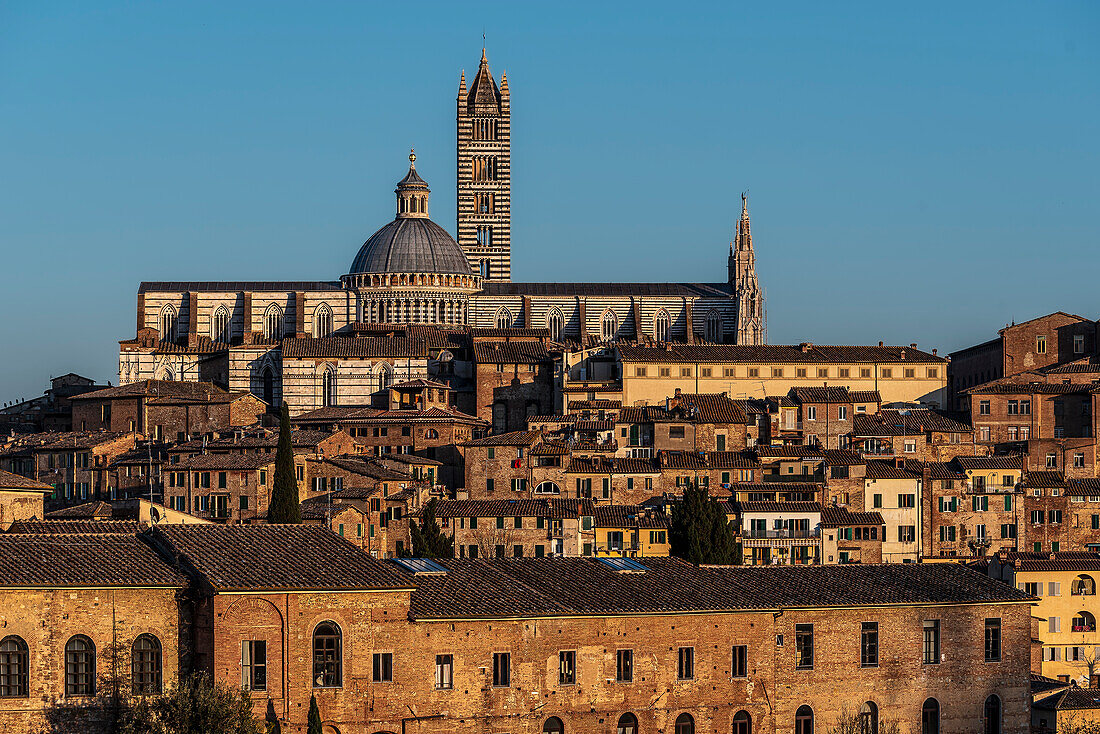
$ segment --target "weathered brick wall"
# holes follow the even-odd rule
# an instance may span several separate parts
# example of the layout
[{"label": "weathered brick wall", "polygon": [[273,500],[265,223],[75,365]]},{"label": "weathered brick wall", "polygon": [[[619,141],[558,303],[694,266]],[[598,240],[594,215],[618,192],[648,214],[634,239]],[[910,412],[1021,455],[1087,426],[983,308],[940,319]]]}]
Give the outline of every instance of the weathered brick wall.
[{"label": "weathered brick wall", "polygon": [[[641,732],[671,731],[675,717],[686,712],[694,716],[697,731],[731,731],[733,716],[742,709],[753,715],[754,731],[793,733],[795,709],[804,704],[813,707],[818,730],[825,731],[844,709],[854,713],[865,700],[876,703],[882,719],[897,719],[906,727],[918,722],[924,699],[935,696],[941,704],[942,732],[949,734],[980,731],[983,702],[993,692],[1003,699],[1005,732],[1021,734],[1027,730],[1028,676],[1031,660],[1031,624],[1029,606],[971,606],[720,614],[493,621],[409,622],[404,594],[307,594],[217,598],[213,658],[217,678],[239,684],[241,640],[268,638],[269,692],[278,715],[289,718],[294,731],[304,731],[310,693],[315,691],[322,717],[349,734],[402,730],[420,732],[540,732],[548,716],[559,716],[569,732],[610,731],[624,712],[637,715]],[[321,621],[335,621],[343,632],[344,685],[338,689],[311,689],[310,634]],[[922,665],[922,626],[924,619],[941,620],[943,661],[935,665]],[[879,622],[880,658],[878,667],[860,668],[860,629],[863,621]],[[814,669],[795,670],[795,624],[814,624]],[[985,618],[1002,619],[1003,660],[982,662]],[[492,652],[511,653],[511,687],[492,687]],[[393,683],[373,681],[370,669],[374,652],[393,652]],[[454,656],[454,688],[435,689],[435,655]],[[634,650],[634,682],[615,682],[617,649]],[[576,683],[558,684],[559,651],[576,650]],[[677,680],[678,648],[694,647],[696,676],[690,681]],[[747,677],[731,678],[731,646],[748,645]],[[266,709],[266,697],[257,701],[257,714]],[[283,619],[290,623],[285,639],[280,626]]]},{"label": "weathered brick wall", "polygon": [[26,590],[0,589],[0,639],[12,635],[21,637],[28,646],[30,695],[25,698],[0,698],[0,734],[25,734],[36,731],[42,723],[44,708],[64,698],[65,686],[64,647],[71,636],[79,634],[89,637],[95,645],[98,686],[102,690],[109,682],[113,660],[120,676],[129,679],[131,646],[138,635],[148,633],[159,638],[162,651],[163,679],[166,686],[176,678],[180,659],[179,622],[174,589],[86,589]]}]

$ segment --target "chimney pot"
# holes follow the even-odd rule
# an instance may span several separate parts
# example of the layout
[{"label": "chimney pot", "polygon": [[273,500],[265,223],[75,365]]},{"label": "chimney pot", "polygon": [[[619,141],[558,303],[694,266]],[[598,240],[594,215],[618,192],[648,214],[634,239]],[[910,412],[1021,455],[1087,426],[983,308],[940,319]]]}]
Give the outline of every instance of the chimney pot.
[{"label": "chimney pot", "polygon": [[878,344],[879,347],[883,347],[884,346],[884,342],[883,341],[879,341]]},{"label": "chimney pot", "polygon": [[935,356],[937,355],[937,348],[933,348],[931,351],[932,355]]}]

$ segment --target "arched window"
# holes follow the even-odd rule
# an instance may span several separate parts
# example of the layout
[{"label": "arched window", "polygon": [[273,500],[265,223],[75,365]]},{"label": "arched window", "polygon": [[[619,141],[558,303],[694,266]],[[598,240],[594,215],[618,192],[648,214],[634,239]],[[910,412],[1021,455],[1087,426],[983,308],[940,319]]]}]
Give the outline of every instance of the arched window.
[{"label": "arched window", "polygon": [[438,431],[434,429],[427,429],[424,434],[424,439],[438,439],[439,435]]},{"label": "arched window", "polygon": [[878,734],[878,714],[877,705],[871,701],[867,701],[860,708],[858,721],[859,725],[858,730],[859,734]]},{"label": "arched window", "polygon": [[675,719],[674,734],[695,734],[695,723],[693,717],[687,713],[682,713]]},{"label": "arched window", "polygon": [[334,369],[331,365],[326,365],[322,371],[320,377],[320,394],[322,407],[328,407],[336,405],[337,390],[336,379],[336,373]]},{"label": "arched window", "polygon": [[272,304],[265,310],[264,321],[264,328],[263,335],[266,340],[274,340],[281,339],[283,335],[283,314],[280,308],[276,304]]},{"label": "arched window", "polygon": [[132,647],[131,662],[131,679],[132,691],[138,695],[154,695],[162,692],[162,660],[161,645],[158,638],[150,634],[141,634],[135,640]]},{"label": "arched window", "polygon": [[174,381],[174,374],[171,368],[165,367],[162,374],[161,379],[164,381]]},{"label": "arched window", "polygon": [[493,431],[497,433],[504,433],[507,428],[507,404],[501,401],[495,401],[492,407],[492,415]]},{"label": "arched window", "polygon": [[940,734],[940,707],[937,699],[933,698],[926,699],[922,707],[921,722],[921,734]]},{"label": "arched window", "polygon": [[601,336],[604,341],[610,341],[614,339],[618,330],[618,321],[614,312],[609,309],[603,313],[601,320]]},{"label": "arched window", "polygon": [[813,734],[814,730],[814,713],[811,707],[807,705],[802,705],[797,710],[795,716],[795,734]]},{"label": "arched window", "polygon": [[556,307],[551,309],[547,315],[546,320],[547,327],[551,339],[556,340],[560,339],[564,330],[564,316],[561,310]]},{"label": "arched window", "polygon": [[504,329],[511,328],[513,322],[511,313],[508,308],[502,307],[497,311],[495,322],[498,329]]},{"label": "arched window", "polygon": [[313,681],[315,687],[340,687],[342,683],[342,638],[340,628],[334,622],[322,622],[315,628],[313,636]]},{"label": "arched window", "polygon": [[712,310],[707,314],[706,321],[706,328],[705,337],[707,341],[715,343],[720,343],[722,339],[722,324],[720,315],[716,311]]},{"label": "arched window", "polygon": [[1094,632],[1096,629],[1096,621],[1094,615],[1087,611],[1082,610],[1075,615],[1072,621],[1072,632]]},{"label": "arched window", "polygon": [[327,304],[322,303],[315,309],[314,316],[314,336],[319,338],[330,336],[333,330],[333,319],[331,310]]},{"label": "arched window", "polygon": [[172,305],[165,305],[161,310],[159,322],[159,337],[161,341],[174,341],[177,337],[177,328],[178,322],[176,310]]},{"label": "arched window", "polygon": [[1074,595],[1095,595],[1096,591],[1096,587],[1094,579],[1089,574],[1081,574],[1076,577],[1071,586],[1071,593]]},{"label": "arched window", "polygon": [[564,734],[565,729],[562,721],[559,717],[552,716],[545,721],[542,730],[543,734]]},{"label": "arched window", "polygon": [[87,636],[77,635],[69,639],[65,646],[65,692],[67,696],[95,696],[96,680],[96,660],[95,645]]},{"label": "arched window", "polygon": [[230,315],[228,309],[223,305],[219,305],[212,317],[211,326],[211,339],[216,342],[228,343],[230,340]]},{"label": "arched window", "polygon": [[274,397],[274,375],[271,366],[267,365],[263,369],[261,374],[262,386],[263,401],[269,405],[273,405]]},{"label": "arched window", "polygon": [[654,327],[653,334],[655,341],[662,342],[668,341],[670,330],[671,320],[668,312],[664,309],[660,309],[656,314],[654,318]]},{"label": "arched window", "polygon": [[636,716],[629,712],[623,714],[619,719],[617,725],[616,734],[638,734],[638,722]]},{"label": "arched window", "polygon": [[382,362],[376,368],[377,389],[382,390],[386,389],[393,383],[393,371],[391,367],[388,363]]},{"label": "arched window", "polygon": [[1001,700],[997,695],[993,694],[986,699],[984,706],[984,719],[985,723],[984,730],[985,734],[1001,734],[1002,729],[1001,724]]},{"label": "arched window", "polygon": [[747,711],[741,710],[734,716],[733,723],[733,734],[751,734],[752,730],[752,722],[750,714]]},{"label": "arched window", "polygon": [[553,481],[544,481],[537,485],[534,491],[537,494],[545,494],[560,495],[560,488]]},{"label": "arched window", "polygon": [[22,638],[17,636],[7,636],[0,643],[0,698],[23,697],[29,697],[29,655],[28,646]]}]

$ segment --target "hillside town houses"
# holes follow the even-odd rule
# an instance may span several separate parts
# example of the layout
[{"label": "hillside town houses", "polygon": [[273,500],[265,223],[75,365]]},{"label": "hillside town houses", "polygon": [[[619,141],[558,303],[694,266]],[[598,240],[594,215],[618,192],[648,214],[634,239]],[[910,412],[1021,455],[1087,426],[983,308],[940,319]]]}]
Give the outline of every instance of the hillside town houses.
[{"label": "hillside town houses", "polygon": [[[157,281],[137,288],[136,332],[120,341],[117,385],[65,374],[41,396],[0,412],[0,732],[34,732],[54,704],[93,700],[120,668],[135,695],[160,694],[179,676],[198,673],[249,692],[256,717],[304,733],[312,697],[328,734],[458,732],[823,733],[850,714],[865,734],[894,721],[919,734],[1033,732],[1049,733],[1080,711],[1100,713],[1096,585],[1100,575],[1100,482],[1096,446],[1100,417],[1100,321],[1060,312],[1005,326],[992,340],[947,355],[913,344],[770,344],[746,196],[728,246],[726,283],[527,283],[511,281],[510,100],[507,77],[493,77],[484,51],[475,75],[458,80],[456,238],[429,218],[429,189],[412,156],[395,189],[395,215],[364,242],[345,273],[332,281]],[[735,542],[734,563],[692,563],[678,545],[677,521],[702,489]],[[272,523],[283,409],[290,422],[288,463],[302,523]],[[435,525],[454,550],[439,557],[418,555],[419,532]]]}]

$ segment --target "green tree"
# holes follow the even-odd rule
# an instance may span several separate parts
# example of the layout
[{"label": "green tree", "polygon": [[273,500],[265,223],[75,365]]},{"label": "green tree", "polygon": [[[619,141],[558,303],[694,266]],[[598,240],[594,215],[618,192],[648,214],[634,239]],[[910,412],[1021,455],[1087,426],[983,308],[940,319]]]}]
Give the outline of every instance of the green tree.
[{"label": "green tree", "polygon": [[46,726],[39,731],[43,734],[176,734],[262,734],[261,724],[254,718],[251,699],[246,691],[210,681],[207,676],[196,676],[181,681],[163,694],[134,697],[129,694],[124,672],[101,678],[99,688],[103,693],[95,699],[77,702],[61,701],[45,711]]},{"label": "green tree", "polygon": [[673,509],[669,532],[672,555],[682,558],[696,565],[705,564],[738,564],[741,560],[741,552],[733,524],[727,520],[724,505],[715,498],[711,498],[707,489],[691,484],[685,488],[682,500]]},{"label": "green tree", "polygon": [[281,407],[279,441],[277,446],[275,471],[271,498],[268,513],[268,523],[301,523],[298,486],[295,478],[294,459],[288,407],[284,400]]},{"label": "green tree", "polygon": [[435,513],[437,502],[436,498],[432,498],[424,507],[419,525],[414,521],[410,521],[410,530],[412,538],[412,552],[414,557],[433,558],[445,558],[453,556],[453,539],[444,534],[436,520]]},{"label": "green tree", "polygon": [[311,694],[307,723],[307,734],[323,734],[322,729],[322,722],[315,696]]}]

